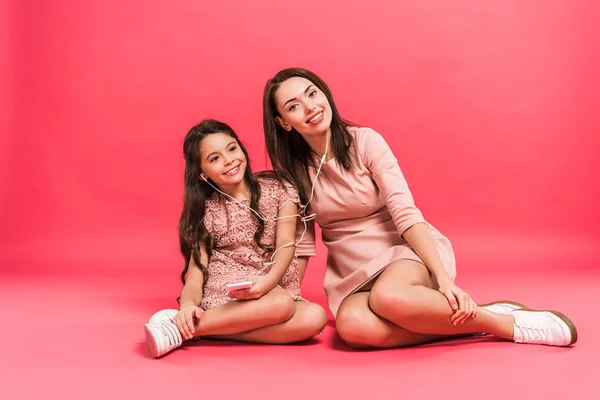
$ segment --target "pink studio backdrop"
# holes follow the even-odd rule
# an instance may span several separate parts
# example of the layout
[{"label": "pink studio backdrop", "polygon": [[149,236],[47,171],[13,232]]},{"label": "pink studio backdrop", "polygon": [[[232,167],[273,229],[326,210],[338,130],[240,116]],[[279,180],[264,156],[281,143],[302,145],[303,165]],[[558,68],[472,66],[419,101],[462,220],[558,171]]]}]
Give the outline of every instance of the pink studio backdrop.
[{"label": "pink studio backdrop", "polygon": [[[68,1],[2,2],[1,84],[2,128],[0,141],[0,267],[2,272],[70,273],[112,276],[145,274],[176,287],[182,260],[178,254],[177,225],[181,205],[183,160],[180,145],[187,130],[205,117],[218,118],[232,125],[247,145],[255,171],[265,167],[261,109],[262,90],[266,80],[282,67],[301,66],[314,70],[329,83],[343,116],[382,133],[393,149],[426,218],[453,240],[459,263],[459,273],[519,268],[560,271],[566,268],[597,269],[600,244],[599,92],[600,45],[597,24],[600,8],[594,1],[508,1],[485,4],[479,1],[350,1],[164,2]],[[319,294],[325,253],[322,245],[304,286],[310,293]]]}]

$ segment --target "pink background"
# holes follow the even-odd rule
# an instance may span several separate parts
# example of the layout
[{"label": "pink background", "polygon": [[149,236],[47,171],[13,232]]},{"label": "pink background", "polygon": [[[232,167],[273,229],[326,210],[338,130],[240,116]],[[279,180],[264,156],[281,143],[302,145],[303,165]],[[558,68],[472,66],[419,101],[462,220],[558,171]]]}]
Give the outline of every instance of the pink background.
[{"label": "pink background", "polygon": [[[506,399],[519,394],[531,398],[589,398],[597,381],[600,326],[589,305],[597,304],[600,251],[600,74],[600,3],[591,0],[463,1],[306,0],[298,3],[278,0],[236,1],[37,1],[0,1],[0,303],[4,305],[0,333],[6,398],[245,398],[387,398],[391,392],[403,398],[473,398]],[[261,106],[263,84],[280,69],[294,65],[312,69],[329,83],[343,117],[378,130],[393,148],[424,217],[451,239],[458,259],[458,284],[481,303],[504,298],[561,310],[572,317],[581,331],[576,349],[518,345],[487,339],[473,347],[452,343],[380,352],[354,352],[337,340],[331,325],[314,344],[284,347],[205,342],[176,351],[160,361],[147,359],[142,326],[155,310],[176,306],[182,260],[178,250],[177,225],[182,202],[183,138],[189,128],[204,118],[218,118],[233,126],[248,147],[255,171],[265,167]],[[325,250],[319,243],[319,256],[312,260],[303,288],[307,298],[325,304],[322,286]],[[232,387],[247,391],[229,393]]]},{"label": "pink background", "polygon": [[[182,139],[189,127],[207,117],[221,119],[234,127],[249,149],[255,170],[266,167],[261,118],[261,94],[266,80],[282,67],[302,66],[313,70],[329,82],[343,116],[382,133],[399,159],[417,201],[426,218],[454,241],[459,260],[459,274],[471,267],[509,268],[518,258],[559,257],[570,260],[569,268],[595,269],[583,255],[598,252],[600,233],[600,169],[595,158],[600,152],[598,98],[600,92],[598,28],[593,26],[599,7],[591,2],[503,2],[501,7],[466,1],[451,5],[443,1],[389,4],[381,1],[302,2],[302,6],[273,1],[217,5],[213,2],[144,2],[144,7],[120,2],[39,1],[4,5],[2,109],[7,110],[0,145],[0,237],[3,270],[20,270],[26,260],[29,270],[88,272],[115,269],[124,274],[145,271],[174,278],[182,263],[177,252],[177,222],[182,197]],[[310,281],[319,287],[324,252],[311,265]]]}]

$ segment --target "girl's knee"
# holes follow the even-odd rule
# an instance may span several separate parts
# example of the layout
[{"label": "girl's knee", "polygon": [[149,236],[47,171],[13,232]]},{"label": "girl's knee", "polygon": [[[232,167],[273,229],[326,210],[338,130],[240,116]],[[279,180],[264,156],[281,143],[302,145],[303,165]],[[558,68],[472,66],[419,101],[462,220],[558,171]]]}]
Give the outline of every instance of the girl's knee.
[{"label": "girl's knee", "polygon": [[308,303],[305,307],[306,308],[303,314],[302,319],[302,323],[306,328],[308,337],[312,337],[319,334],[323,331],[327,324],[328,320],[327,315],[325,311],[322,307],[317,304],[312,303]]},{"label": "girl's knee", "polygon": [[269,293],[268,301],[269,315],[273,318],[272,324],[281,323],[287,321],[293,317],[295,312],[295,306],[293,298],[286,290],[277,287]]},{"label": "girl's knee", "polygon": [[323,308],[318,305],[313,303],[300,302],[296,304],[296,312],[293,318],[289,323],[288,328],[295,333],[293,333],[291,342],[301,342],[309,339],[321,333],[327,324],[327,316]]}]

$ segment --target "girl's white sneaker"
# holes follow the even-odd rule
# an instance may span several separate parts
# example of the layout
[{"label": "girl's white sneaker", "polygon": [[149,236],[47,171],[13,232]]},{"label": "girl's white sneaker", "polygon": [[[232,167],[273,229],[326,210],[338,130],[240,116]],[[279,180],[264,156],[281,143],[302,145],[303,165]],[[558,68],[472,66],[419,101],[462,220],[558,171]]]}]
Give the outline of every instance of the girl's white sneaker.
[{"label": "girl's white sneaker", "polygon": [[183,340],[178,328],[171,320],[153,324],[149,323],[145,325],[145,336],[148,349],[151,356],[156,358],[164,355],[182,344]]},{"label": "girl's white sneaker", "polygon": [[165,309],[159,311],[152,316],[149,321],[150,324],[159,324],[163,322],[172,321],[173,317],[178,313],[178,310],[174,309]]}]

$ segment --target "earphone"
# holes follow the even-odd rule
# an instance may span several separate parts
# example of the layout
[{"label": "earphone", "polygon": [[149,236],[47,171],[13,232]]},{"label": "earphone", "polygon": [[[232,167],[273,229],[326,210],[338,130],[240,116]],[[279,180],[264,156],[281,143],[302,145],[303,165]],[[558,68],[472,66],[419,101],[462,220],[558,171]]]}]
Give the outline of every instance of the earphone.
[{"label": "earphone", "polygon": [[308,228],[306,222],[316,218],[316,212],[306,216],[306,210],[313,198],[315,187],[318,177],[327,155],[329,143],[329,135],[326,135],[326,145],[325,152],[321,158],[320,163],[312,183],[310,196],[306,204],[301,207],[300,213],[284,217],[268,218],[264,218],[259,212],[244,204],[227,194],[223,192],[209,181],[203,173],[200,174],[200,178],[202,179],[217,191],[231,199],[237,204],[250,210],[259,218],[264,221],[276,221],[282,219],[299,217],[304,224],[304,230],[298,242],[291,242],[281,246],[274,251],[271,257],[271,261],[264,264],[264,268],[257,272],[261,273],[276,262],[273,259],[278,250],[291,246],[296,246],[301,243]]}]

